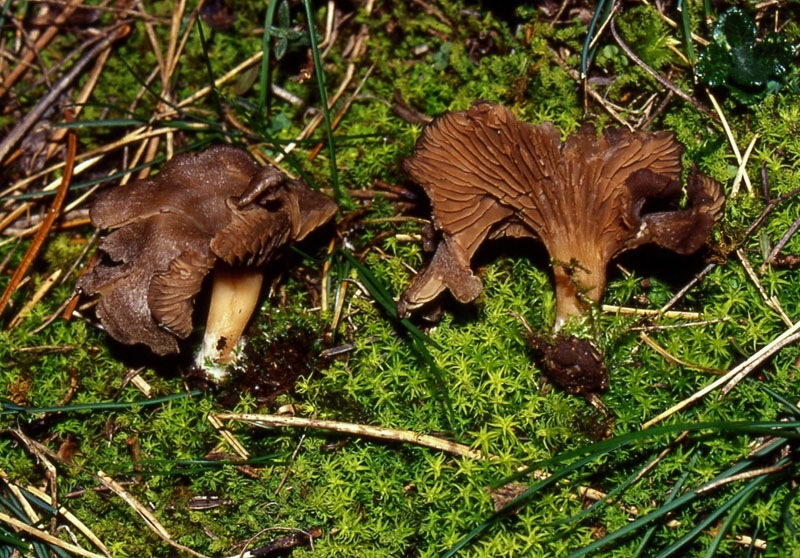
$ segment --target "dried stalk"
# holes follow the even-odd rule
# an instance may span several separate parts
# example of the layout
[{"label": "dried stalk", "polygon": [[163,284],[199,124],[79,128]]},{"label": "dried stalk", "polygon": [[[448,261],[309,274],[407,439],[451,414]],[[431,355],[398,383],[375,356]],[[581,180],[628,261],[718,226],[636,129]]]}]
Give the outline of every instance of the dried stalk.
[{"label": "dried stalk", "polygon": [[435,449],[471,459],[486,460],[486,456],[478,450],[472,450],[467,446],[433,436],[420,434],[409,431],[334,421],[300,417],[258,414],[230,413],[215,413],[216,418],[223,420],[234,420],[248,422],[260,427],[270,427],[315,428],[350,435],[367,437],[397,442],[409,443]]}]

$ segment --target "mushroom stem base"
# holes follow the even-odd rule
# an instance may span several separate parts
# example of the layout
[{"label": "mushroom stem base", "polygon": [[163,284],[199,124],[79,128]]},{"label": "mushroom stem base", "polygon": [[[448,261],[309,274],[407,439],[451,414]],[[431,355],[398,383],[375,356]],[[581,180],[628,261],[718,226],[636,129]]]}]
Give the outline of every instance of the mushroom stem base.
[{"label": "mushroom stem base", "polygon": [[258,302],[263,278],[263,272],[244,268],[233,268],[226,266],[218,266],[214,271],[211,297],[207,323],[202,346],[195,360],[195,365],[206,371],[213,381],[221,381],[227,374],[224,368],[233,361],[235,356],[235,349]]},{"label": "mushroom stem base", "polygon": [[590,258],[583,258],[580,262],[573,265],[565,265],[557,262],[554,266],[555,289],[556,295],[556,315],[554,330],[558,331],[570,316],[579,316],[585,314],[590,303],[599,301],[605,288],[605,274],[606,262],[600,259]]}]

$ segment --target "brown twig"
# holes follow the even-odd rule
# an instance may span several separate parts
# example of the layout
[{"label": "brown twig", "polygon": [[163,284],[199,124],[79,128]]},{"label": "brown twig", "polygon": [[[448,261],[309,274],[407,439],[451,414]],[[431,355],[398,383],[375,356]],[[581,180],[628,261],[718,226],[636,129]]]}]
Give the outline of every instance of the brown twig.
[{"label": "brown twig", "polygon": [[42,52],[46,46],[59,31],[61,29],[60,25],[75,11],[82,2],[82,0],[73,0],[67,4],[59,15],[54,21],[52,25],[47,28],[38,39],[32,48],[27,48],[19,63],[9,75],[5,78],[0,86],[0,97],[4,96],[18,79],[24,75],[28,69],[31,61],[36,57],[38,53]]},{"label": "brown twig", "polygon": [[409,443],[423,446],[454,454],[463,457],[482,460],[488,459],[481,451],[471,449],[467,446],[433,436],[420,434],[409,431],[334,421],[288,416],[257,414],[233,413],[217,413],[216,417],[222,420],[234,420],[252,423],[256,426],[277,428],[276,427],[313,428],[331,431],[344,434],[367,437],[391,441]]},{"label": "brown twig", "polygon": [[129,32],[129,27],[125,25],[118,25],[110,31],[108,35],[77,61],[67,73],[55,83],[53,87],[17,124],[0,143],[0,163],[9,152],[41,117],[64,91],[83,71],[90,61],[96,57],[112,43]]},{"label": "brown twig", "polygon": [[771,264],[775,262],[775,259],[791,238],[797,231],[800,227],[800,217],[798,217],[784,234],[769,254],[764,265],[762,267],[762,271],[765,269],[767,264]]},{"label": "brown twig", "polygon": [[[66,162],[61,184],[45,219],[42,223],[17,269],[16,269],[0,299],[0,317],[30,266],[31,266],[43,245],[46,237],[59,214],[67,194],[71,180],[74,167],[77,144],[75,132],[69,132]],[[67,120],[72,119],[68,111],[65,116]]]},{"label": "brown twig", "polygon": [[638,65],[656,80],[656,81],[682,99],[690,103],[702,113],[716,122],[720,122],[718,116],[704,106],[695,98],[687,94],[647,65],[642,59],[638,57],[628,45],[623,40],[618,33],[615,24],[613,17],[609,26],[613,37],[620,47],[632,61]]}]

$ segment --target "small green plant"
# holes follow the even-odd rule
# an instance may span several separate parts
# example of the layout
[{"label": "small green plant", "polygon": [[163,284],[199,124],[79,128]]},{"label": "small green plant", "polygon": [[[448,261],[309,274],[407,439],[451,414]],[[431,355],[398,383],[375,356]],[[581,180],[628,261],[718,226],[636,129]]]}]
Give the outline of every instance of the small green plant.
[{"label": "small green plant", "polygon": [[785,36],[774,33],[768,35],[761,40],[757,39],[757,26],[740,8],[733,6],[721,15],[712,32],[713,41],[700,56],[696,69],[697,79],[711,87],[727,89],[733,98],[742,104],[751,105],[758,103],[768,94],[774,94],[790,81],[791,76],[797,73],[792,69],[796,48]]}]

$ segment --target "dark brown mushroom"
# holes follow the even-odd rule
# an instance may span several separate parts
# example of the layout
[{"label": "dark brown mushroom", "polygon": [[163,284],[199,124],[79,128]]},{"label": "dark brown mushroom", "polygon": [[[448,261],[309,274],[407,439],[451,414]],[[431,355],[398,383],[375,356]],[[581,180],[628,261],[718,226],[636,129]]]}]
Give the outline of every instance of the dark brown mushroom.
[{"label": "dark brown mushroom", "polygon": [[103,239],[99,248],[108,258],[99,261],[79,280],[78,287],[83,293],[102,295],[96,311],[108,333],[123,344],[145,343],[158,355],[178,352],[178,341],[191,333],[193,303],[205,276],[214,268],[212,296],[203,346],[197,361],[202,367],[207,360],[220,365],[230,361],[234,349],[257,302],[265,264],[275,259],[285,245],[299,240],[330,219],[338,208],[328,197],[310,190],[305,181],[289,179],[274,167],[261,167],[246,150],[218,145],[196,155],[186,154],[175,156],[157,175],[103,192],[91,206],[90,217],[95,227],[116,229]]},{"label": "dark brown mushroom", "polygon": [[512,237],[538,237],[544,243],[553,261],[557,302],[556,329],[570,316],[586,311],[585,298],[596,303],[604,291],[606,267],[612,256],[650,241],[684,255],[695,251],[704,243],[715,220],[719,217],[725,200],[719,183],[692,170],[688,178],[689,208],[651,213],[642,213],[647,198],[668,199],[679,197],[682,147],[670,132],[632,132],[622,129],[607,129],[598,137],[591,126],[585,126],[562,142],[558,131],[550,122],[534,125],[519,121],[507,108],[479,100],[467,111],[445,113],[426,126],[416,146],[415,154],[404,162],[404,170],[425,189],[432,201],[435,226],[443,232],[443,238],[429,266],[414,279],[399,301],[398,310],[402,316],[449,289],[461,303],[476,299],[483,285],[470,269],[470,260],[485,238]]}]

